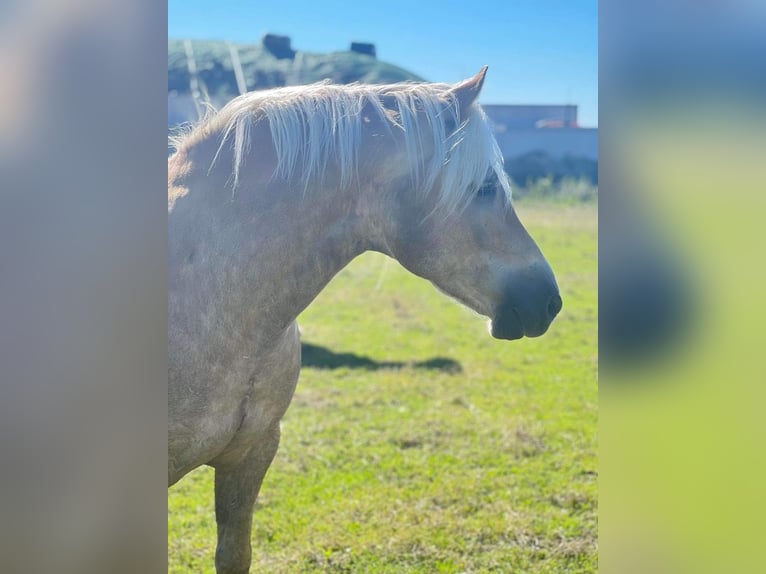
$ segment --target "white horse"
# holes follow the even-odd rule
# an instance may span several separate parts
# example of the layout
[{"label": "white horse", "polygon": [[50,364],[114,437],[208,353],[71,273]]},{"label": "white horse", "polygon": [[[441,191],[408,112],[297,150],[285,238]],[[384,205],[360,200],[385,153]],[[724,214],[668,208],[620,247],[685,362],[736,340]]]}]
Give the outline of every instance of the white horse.
[{"label": "white horse", "polygon": [[250,567],[252,511],[261,483],[279,445],[280,421],[293,396],[300,369],[300,342],[296,319],[338,271],[368,249],[385,253],[491,321],[491,335],[508,340],[543,334],[562,306],[556,282],[547,262],[514,213],[501,155],[477,99],[487,70],[460,84],[333,85],[326,83],[244,94],[174,142],[177,150],[169,160],[169,325],[168,329],[169,385],[169,485],[203,463],[215,467],[215,502],[218,536],[216,567],[219,573],[245,573]]}]

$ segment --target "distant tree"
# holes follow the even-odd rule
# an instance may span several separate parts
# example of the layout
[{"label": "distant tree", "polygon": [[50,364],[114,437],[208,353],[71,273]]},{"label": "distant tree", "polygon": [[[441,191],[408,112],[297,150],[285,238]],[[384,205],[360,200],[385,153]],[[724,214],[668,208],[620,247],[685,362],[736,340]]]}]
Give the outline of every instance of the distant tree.
[{"label": "distant tree", "polygon": [[512,158],[505,158],[505,168],[510,177],[517,186],[525,187],[545,178],[550,178],[556,185],[564,179],[584,180],[596,185],[598,184],[598,162],[587,157],[567,155],[560,159],[556,159],[545,151],[537,150]]}]

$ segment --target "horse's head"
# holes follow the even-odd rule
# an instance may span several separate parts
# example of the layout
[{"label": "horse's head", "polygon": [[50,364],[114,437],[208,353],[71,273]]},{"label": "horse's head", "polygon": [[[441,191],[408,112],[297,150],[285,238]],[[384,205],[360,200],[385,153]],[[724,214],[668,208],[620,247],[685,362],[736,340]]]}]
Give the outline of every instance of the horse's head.
[{"label": "horse's head", "polygon": [[[438,137],[445,138],[446,146],[441,146],[431,133],[434,129],[434,114],[420,108],[415,115],[419,131],[417,144],[422,153],[437,156],[422,158],[421,166],[436,165],[438,172],[423,193],[413,193],[410,177],[397,177],[395,164],[387,162],[388,175],[381,173],[380,178],[390,177],[388,197],[393,198],[387,207],[391,216],[387,225],[385,249],[411,271],[428,279],[440,289],[491,320],[491,332],[494,337],[504,339],[541,336],[563,306],[557,284],[549,264],[518,218],[510,200],[508,180],[502,168],[502,159],[483,112],[475,103],[484,79],[486,68],[475,77],[449,89],[444,109],[438,115],[445,129],[437,127]],[[401,164],[407,164],[406,154],[412,155],[412,148],[400,133],[397,142]]]}]

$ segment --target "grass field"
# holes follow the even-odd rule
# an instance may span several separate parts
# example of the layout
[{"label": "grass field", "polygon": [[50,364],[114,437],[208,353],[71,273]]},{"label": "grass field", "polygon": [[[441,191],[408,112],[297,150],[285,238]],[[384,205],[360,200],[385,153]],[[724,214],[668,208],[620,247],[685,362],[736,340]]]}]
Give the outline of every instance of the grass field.
[{"label": "grass field", "polygon": [[[253,572],[477,573],[482,572],[547,573],[597,571],[597,209],[595,204],[575,206],[519,202],[518,212],[555,270],[565,307],[545,337],[512,342],[496,341],[487,334],[486,321],[437,292],[429,283],[407,273],[395,262],[377,254],[364,255],[342,271],[300,319],[304,344],[304,367],[293,403],[284,420],[281,448],[265,480],[255,514],[253,534]],[[169,572],[214,572],[215,529],[212,470],[207,467],[195,470],[169,491]]]}]

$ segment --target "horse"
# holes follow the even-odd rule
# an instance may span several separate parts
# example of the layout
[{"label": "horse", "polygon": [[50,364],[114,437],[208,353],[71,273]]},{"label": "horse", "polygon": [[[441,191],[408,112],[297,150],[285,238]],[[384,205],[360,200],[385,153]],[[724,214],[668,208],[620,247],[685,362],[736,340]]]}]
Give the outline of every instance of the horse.
[{"label": "horse", "polygon": [[386,85],[334,85],[329,82],[246,93],[173,140],[175,150],[168,160],[168,425],[168,486],[204,463],[215,468],[216,564],[218,574],[248,573],[251,561],[250,537],[255,500],[280,442],[280,421],[290,404],[299,376],[302,355],[296,318],[343,267],[364,251],[379,251],[397,260],[411,272],[432,282],[437,288],[490,320],[490,333],[495,338],[511,340],[543,335],[562,306],[556,279],[543,254],[519,220],[511,202],[511,188],[496,141],[477,99],[485,78],[486,66],[475,77],[456,84],[406,83]]}]

